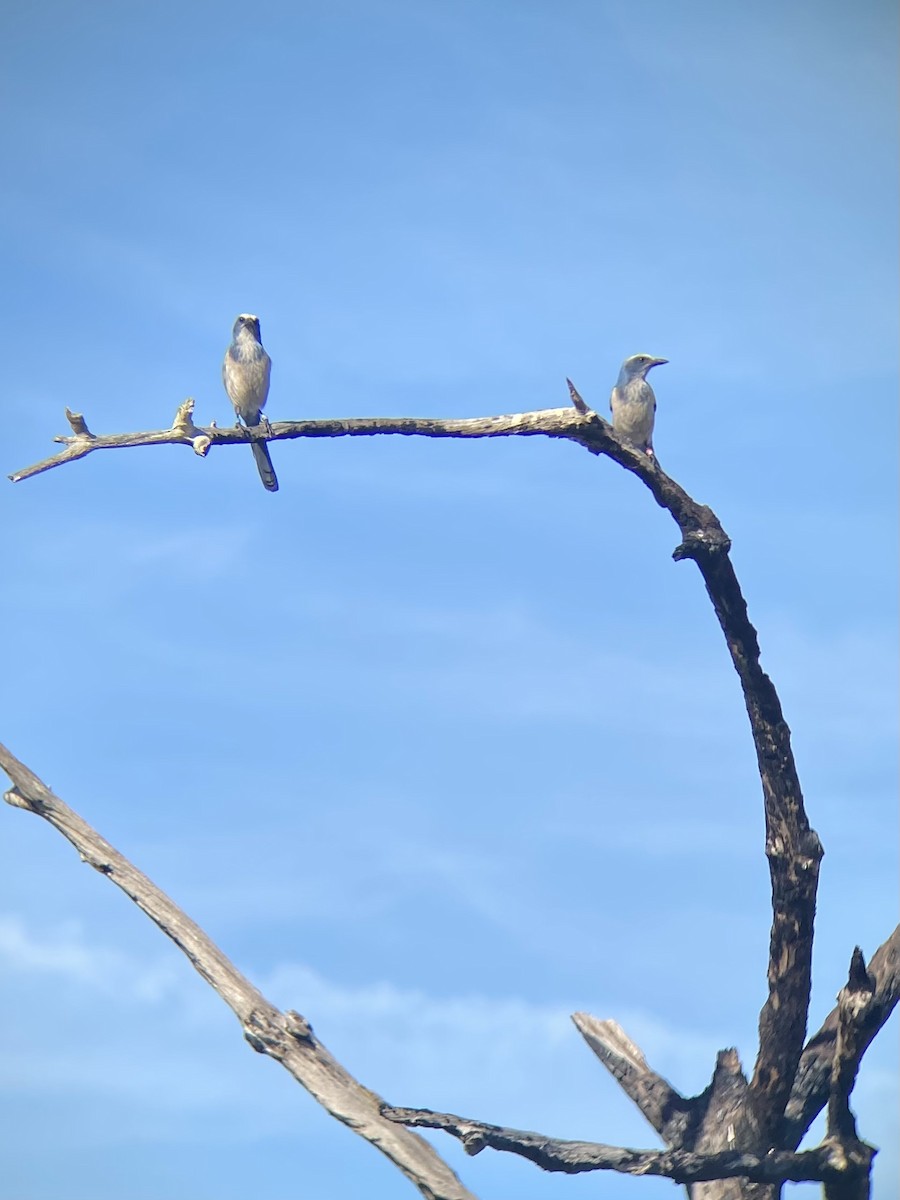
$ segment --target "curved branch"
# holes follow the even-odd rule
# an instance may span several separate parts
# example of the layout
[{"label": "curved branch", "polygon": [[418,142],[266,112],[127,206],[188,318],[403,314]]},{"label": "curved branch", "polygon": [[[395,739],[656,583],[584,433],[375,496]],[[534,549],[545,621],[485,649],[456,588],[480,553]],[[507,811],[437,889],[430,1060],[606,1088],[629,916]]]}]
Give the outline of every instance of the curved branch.
[{"label": "curved branch", "polygon": [[84,860],[122,890],[169,937],[238,1017],[248,1042],[255,1050],[280,1062],[327,1111],[381,1151],[429,1200],[475,1200],[454,1173],[427,1142],[384,1118],[379,1110],[383,1100],[353,1078],[316,1038],[308,1021],[297,1012],[277,1010],[234,966],[204,932],[159,889],[53,793],[33,773],[0,744],[0,764],[15,786],[3,796],[8,803],[43,817],[70,841]]},{"label": "curved branch", "polygon": [[756,749],[759,772],[763,787],[767,846],[772,894],[773,923],[770,936],[768,975],[769,995],[759,1018],[759,1049],[750,1088],[763,1138],[770,1144],[774,1140],[792,1088],[805,1037],[810,991],[814,915],[822,847],[807,818],[786,722],[773,683],[761,667],[759,645],[728,553],[693,553],[703,577],[741,682]]},{"label": "curved branch", "polygon": [[[702,538],[712,535],[727,541],[710,509],[698,505],[659,468],[657,462],[619,439],[609,423],[581,402],[583,408],[552,408],[505,415],[450,419],[405,417],[339,418],[280,421],[265,425],[265,440],[272,441],[314,438],[364,437],[387,435],[472,439],[518,436],[539,436],[576,441],[595,454],[605,454],[643,479],[659,504],[669,510],[681,526],[683,536]],[[242,426],[196,426],[193,421],[194,399],[188,398],[179,406],[171,429],[98,435],[89,432],[83,415],[64,410],[74,434],[53,438],[67,447],[57,454],[7,476],[12,482],[19,482],[96,451],[162,445],[189,445],[203,458],[212,446],[246,443],[257,436]]]},{"label": "curved branch", "polygon": [[[775,688],[761,666],[757,636],[729,556],[730,541],[713,510],[696,502],[648,456],[620,440],[608,423],[592,411],[569,382],[573,406],[510,415],[446,420],[427,418],[368,418],[281,422],[266,426],[267,441],[298,438],[387,435],[472,438],[511,436],[544,436],[574,441],[594,454],[608,456],[639,478],[678,524],[682,539],[673,557],[694,559],[701,573],[743,689],[763,790],[773,913],[768,966],[768,997],[759,1015],[760,1044],[749,1092],[765,1144],[773,1144],[785,1111],[804,1044],[810,989],[813,927],[821,846],[808,822],[787,726]],[[63,453],[10,476],[19,481],[98,449],[167,443],[189,444],[202,456],[214,445],[248,441],[257,435],[242,429],[199,428],[192,424],[193,401],[184,402],[170,431],[97,437],[77,428]]]},{"label": "curved branch", "polygon": [[611,1170],[625,1174],[661,1176],[682,1184],[741,1177],[760,1183],[819,1181],[844,1175],[848,1168],[843,1156],[826,1143],[814,1150],[798,1153],[774,1152],[762,1155],[733,1151],[711,1154],[698,1154],[680,1150],[658,1151],[638,1150],[588,1142],[554,1139],[541,1134],[493,1125],[430,1110],[383,1106],[382,1111],[387,1118],[409,1126],[443,1130],[460,1141],[467,1153],[474,1156],[486,1148],[513,1153],[527,1159],[546,1171],[573,1174],[599,1170]]}]

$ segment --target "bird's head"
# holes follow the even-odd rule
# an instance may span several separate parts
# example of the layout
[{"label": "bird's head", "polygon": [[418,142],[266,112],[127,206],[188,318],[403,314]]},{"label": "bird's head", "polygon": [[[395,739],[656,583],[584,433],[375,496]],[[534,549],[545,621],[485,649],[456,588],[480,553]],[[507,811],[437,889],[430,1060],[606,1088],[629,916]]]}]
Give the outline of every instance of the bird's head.
[{"label": "bird's head", "polygon": [[236,340],[242,332],[246,331],[255,341],[260,341],[260,324],[258,316],[252,314],[242,313],[236,319],[233,329],[233,336]]},{"label": "bird's head", "polygon": [[648,371],[655,366],[667,364],[668,360],[643,354],[637,354],[625,359],[621,367],[617,386],[622,386],[634,379],[645,378]]}]

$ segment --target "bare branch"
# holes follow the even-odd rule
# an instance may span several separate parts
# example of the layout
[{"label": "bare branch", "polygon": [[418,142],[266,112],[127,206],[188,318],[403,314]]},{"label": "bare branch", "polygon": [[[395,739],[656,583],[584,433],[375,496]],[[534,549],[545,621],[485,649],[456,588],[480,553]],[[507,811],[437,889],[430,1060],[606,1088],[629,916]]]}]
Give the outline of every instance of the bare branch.
[{"label": "bare branch", "polygon": [[[784,1132],[781,1144],[793,1148],[797,1147],[817,1115],[828,1101],[839,1019],[839,1007],[835,1007],[803,1051],[790,1100],[785,1113]],[[868,975],[874,980],[875,988],[872,1003],[856,1018],[861,1039],[860,1058],[900,1001],[900,924],[873,955],[868,967]]]},{"label": "bare branch", "polygon": [[[266,440],[272,441],[304,438],[390,435],[467,438],[532,435],[566,438],[578,434],[581,422],[579,413],[566,408],[503,416],[441,420],[434,418],[363,418],[287,421],[276,422],[266,427]],[[97,436],[89,433],[85,424],[81,431],[73,426],[74,436],[53,439],[66,445],[65,451],[8,476],[15,483],[96,451],[166,444],[193,444],[198,436],[207,439],[206,447],[197,453],[205,454],[209,446],[242,443],[253,440],[252,434],[243,427],[196,427],[192,422],[193,400],[188,399],[180,408],[171,429]]]},{"label": "bare branch", "polygon": [[694,558],[700,570],[741,683],[755,747],[763,791],[773,916],[770,938],[768,974],[769,994],[759,1018],[759,1048],[750,1091],[764,1143],[773,1144],[789,1097],[805,1037],[810,991],[814,915],[822,846],[814,830],[809,826],[787,725],[775,687],[761,667],[758,639],[728,553],[730,545],[715,515],[708,509],[702,514],[699,534],[690,528],[698,509],[692,500],[685,510],[678,490],[666,476],[664,504],[679,523],[686,538],[674,556]]},{"label": "bare branch", "polygon": [[852,955],[847,983],[838,996],[838,1023],[829,1097],[826,1141],[843,1154],[855,1166],[825,1184],[825,1200],[867,1200],[870,1190],[871,1162],[875,1152],[873,1148],[860,1140],[849,1101],[866,1044],[862,1028],[867,1013],[873,1005],[876,987],[875,980],[869,975],[861,949],[856,946]]},{"label": "bare branch", "polygon": [[525,1158],[547,1171],[573,1174],[599,1170],[611,1170],[625,1174],[661,1176],[683,1184],[740,1177],[761,1183],[821,1181],[845,1170],[841,1157],[827,1146],[800,1153],[772,1152],[763,1156],[736,1151],[705,1155],[679,1150],[660,1151],[638,1150],[588,1142],[553,1139],[541,1134],[493,1125],[430,1110],[383,1106],[382,1113],[390,1119],[413,1127],[439,1129],[457,1138],[469,1155],[476,1155],[486,1148],[513,1153]]},{"label": "bare branch", "polygon": [[[659,505],[667,509],[679,526],[682,540],[673,557],[693,559],[701,572],[743,689],[763,788],[773,913],[768,966],[769,995],[760,1015],[760,1045],[751,1085],[751,1097],[765,1144],[773,1143],[785,1111],[805,1039],[810,987],[812,939],[821,846],[807,819],[788,729],[774,685],[761,667],[758,640],[729,556],[730,540],[712,510],[696,502],[650,458],[619,439],[610,424],[589,408],[571,382],[567,381],[574,408],[549,409],[512,415],[463,419],[387,418],[278,422],[266,430],[267,439],[384,435],[474,438],[509,436],[544,436],[575,441],[594,454],[604,454],[641,479]],[[62,455],[16,474],[20,480],[96,449],[165,443],[190,443],[197,453],[205,454],[211,446],[253,440],[243,429],[191,428],[186,432],[177,423],[173,429],[156,433],[89,437],[76,435]]]},{"label": "bare branch", "polygon": [[572,402],[576,410],[582,414],[586,414],[590,411],[589,407],[578,392],[571,380],[567,378],[566,381]]},{"label": "bare branch", "polygon": [[189,444],[199,456],[205,456],[213,441],[253,441],[252,436],[241,429],[218,430],[215,424],[203,430],[193,424],[194,400],[188,397],[178,408],[171,428],[167,430],[114,434],[98,436],[91,433],[82,414],[65,409],[65,415],[73,431],[73,436],[58,435],[52,440],[65,446],[59,453],[8,476],[13,483],[35,476],[53,468],[82,458],[96,450],[167,444]]},{"label": "bare branch", "polygon": [[292,1011],[281,1012],[265,999],[194,922],[136,868],[59,799],[33,773],[0,744],[0,763],[15,786],[3,796],[8,803],[43,817],[70,841],[84,860],[128,895],[184,953],[194,967],[235,1013],[252,1048],[280,1062],[327,1111],[381,1151],[429,1200],[475,1200],[453,1171],[422,1138],[403,1130],[380,1114],[381,1098],[354,1079],[316,1038],[307,1019]]},{"label": "bare branch", "polygon": [[849,1106],[849,1100],[856,1078],[864,1047],[861,1025],[873,1003],[875,992],[875,980],[868,974],[862,951],[857,946],[853,951],[847,984],[838,995],[838,1029],[832,1070],[828,1114],[828,1135],[840,1137],[856,1137],[855,1121]]},{"label": "bare branch", "polygon": [[620,1025],[612,1020],[601,1020],[582,1011],[572,1015],[573,1022],[592,1050],[667,1145],[681,1145],[694,1106],[660,1075],[651,1070],[638,1046],[628,1037]]},{"label": "bare branch", "polygon": [[89,438],[93,437],[82,414],[74,412],[65,407],[65,415],[73,431],[73,435]]},{"label": "bare branch", "polygon": [[[266,425],[266,441],[389,435],[471,439],[517,436],[542,436],[576,441],[595,454],[606,454],[645,480],[659,503],[674,512],[665,498],[664,473],[659,472],[655,462],[617,437],[611,425],[581,402],[585,411],[568,408],[553,408],[514,414],[469,418],[359,418],[282,421]],[[194,400],[188,399],[180,407],[171,429],[101,435],[75,432],[75,437],[55,437],[68,448],[54,456],[8,476],[15,483],[96,451],[156,445],[190,445],[203,456],[211,445],[241,444],[253,440],[253,433],[242,426],[194,426],[192,418]],[[688,514],[693,501],[676,485],[683,516]],[[689,520],[689,530],[700,536],[700,523],[694,519]],[[654,475],[661,475],[659,486],[650,486]],[[201,450],[195,444],[199,437],[208,442]]]}]

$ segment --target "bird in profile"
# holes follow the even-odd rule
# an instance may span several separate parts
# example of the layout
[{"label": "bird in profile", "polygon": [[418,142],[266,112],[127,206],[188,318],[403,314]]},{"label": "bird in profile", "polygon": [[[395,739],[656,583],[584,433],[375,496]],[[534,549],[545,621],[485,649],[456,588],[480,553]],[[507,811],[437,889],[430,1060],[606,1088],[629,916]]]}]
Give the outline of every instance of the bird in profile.
[{"label": "bird in profile", "polygon": [[[268,428],[268,422],[262,413],[269,391],[271,360],[261,343],[259,317],[247,313],[238,315],[233,328],[233,340],[226,353],[222,370],[223,384],[236,413],[238,426],[256,427],[262,423]],[[266,442],[254,439],[250,444],[262,482],[267,490],[273,492],[278,491],[278,484]]]},{"label": "bird in profile", "polygon": [[613,428],[625,441],[655,459],[652,438],[656,408],[656,397],[645,376],[651,368],[666,364],[669,360],[638,354],[625,359],[621,367],[617,382],[611,393],[610,402]]}]

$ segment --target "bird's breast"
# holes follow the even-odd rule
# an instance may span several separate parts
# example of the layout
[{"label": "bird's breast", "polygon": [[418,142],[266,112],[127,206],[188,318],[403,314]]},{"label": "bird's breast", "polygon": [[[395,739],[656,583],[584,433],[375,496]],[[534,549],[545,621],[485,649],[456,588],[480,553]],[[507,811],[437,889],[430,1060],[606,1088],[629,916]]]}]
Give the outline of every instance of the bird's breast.
[{"label": "bird's breast", "polygon": [[613,418],[613,426],[618,433],[635,444],[643,445],[650,436],[653,430],[655,409],[655,397],[649,385],[644,380],[634,380],[624,387],[614,387],[611,397],[611,407]]},{"label": "bird's breast", "polygon": [[259,413],[266,401],[269,388],[270,368],[270,359],[263,349],[257,344],[257,354],[241,352],[241,348],[236,345],[232,346],[226,355],[223,367],[223,381],[228,395],[237,411],[245,417]]}]

